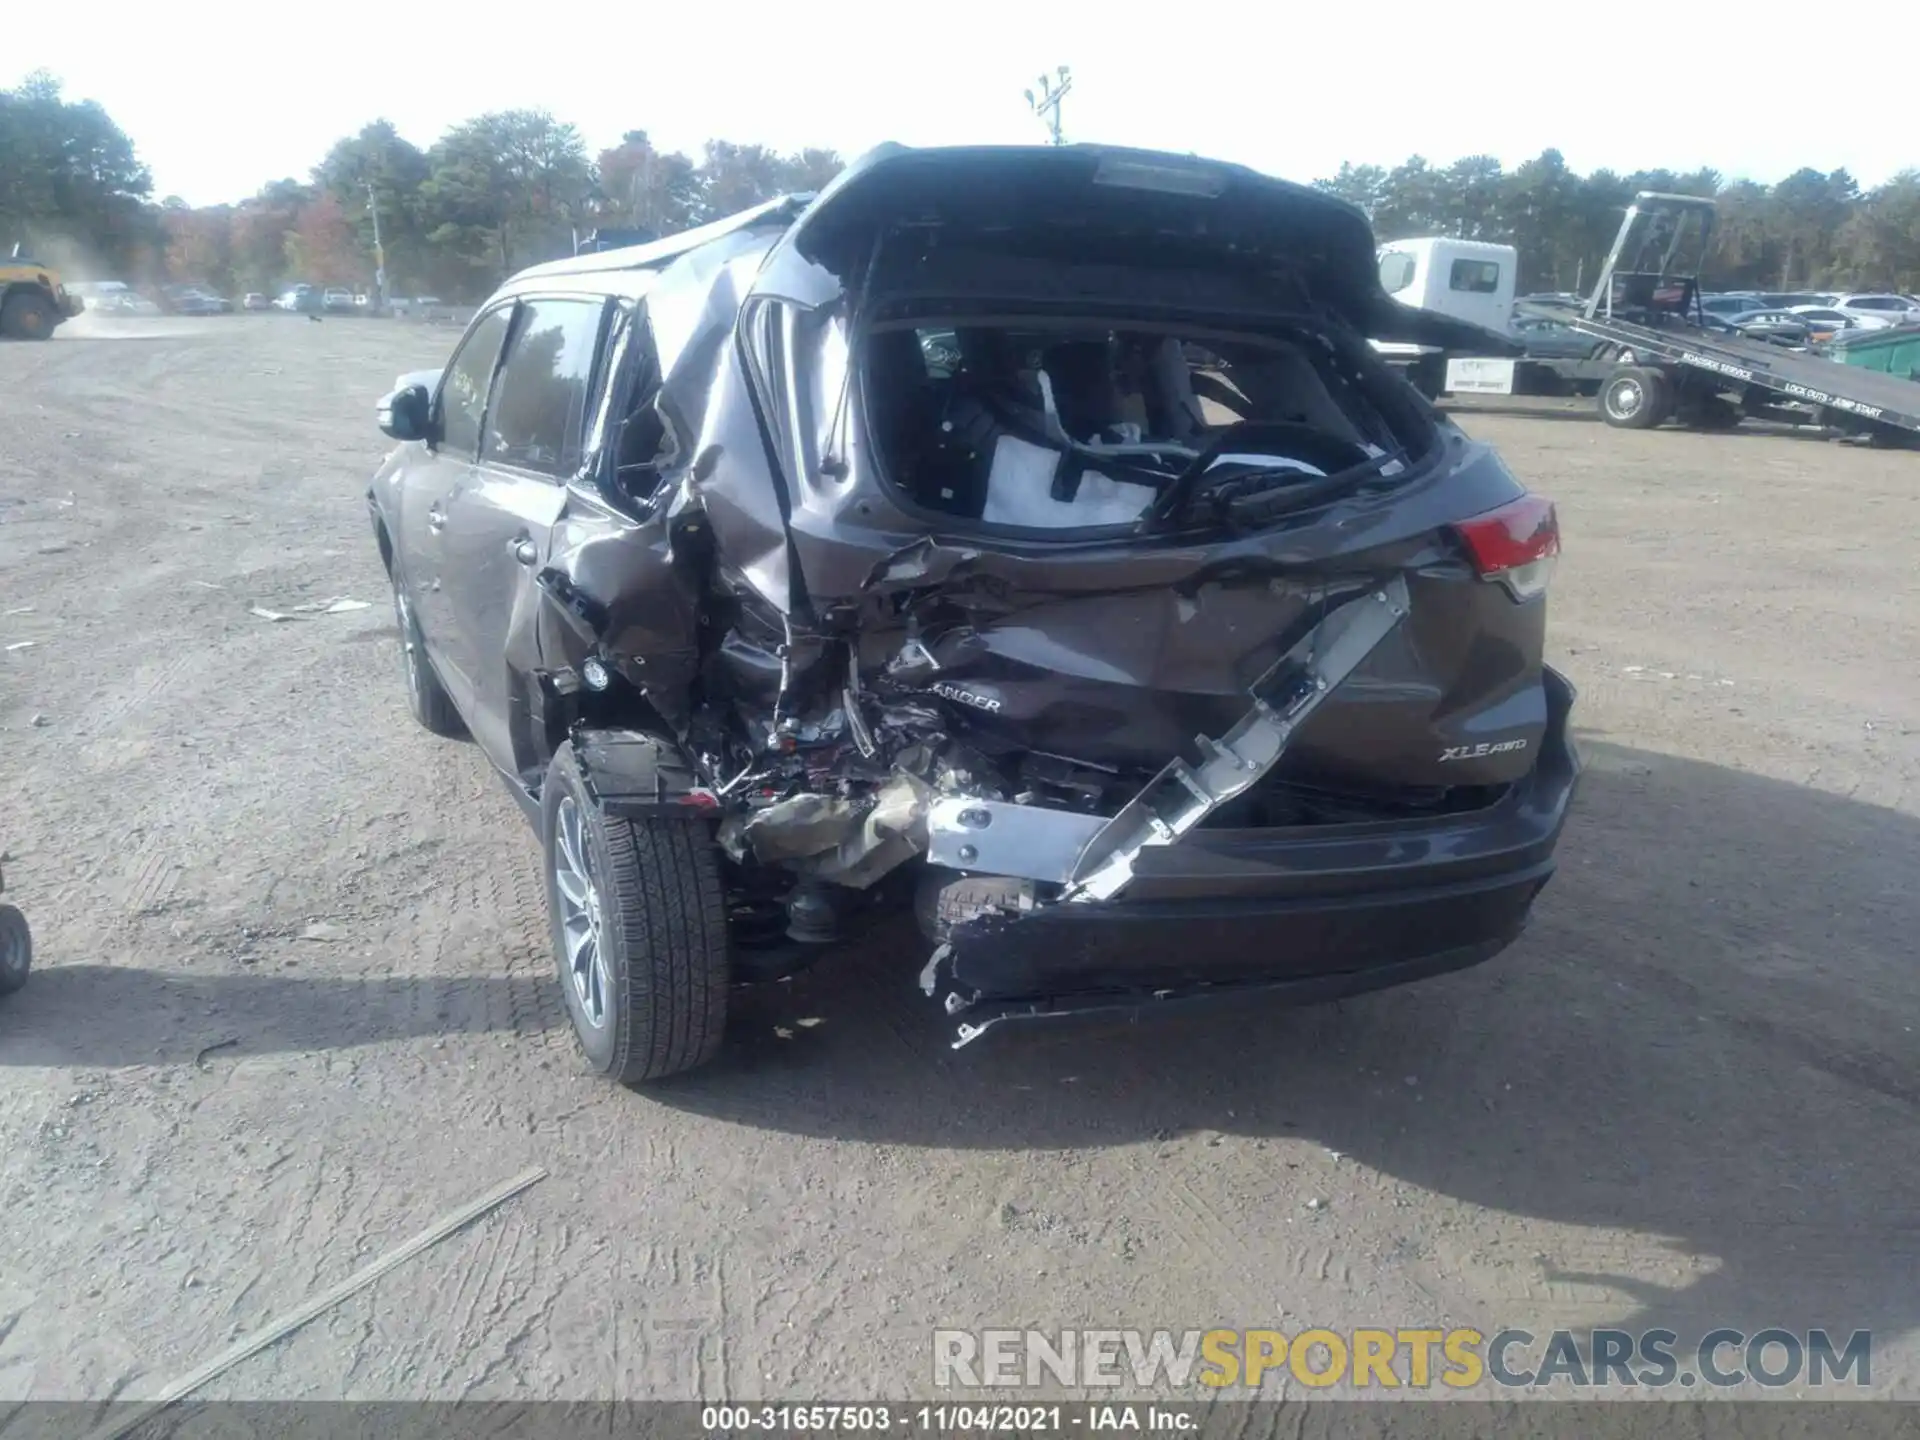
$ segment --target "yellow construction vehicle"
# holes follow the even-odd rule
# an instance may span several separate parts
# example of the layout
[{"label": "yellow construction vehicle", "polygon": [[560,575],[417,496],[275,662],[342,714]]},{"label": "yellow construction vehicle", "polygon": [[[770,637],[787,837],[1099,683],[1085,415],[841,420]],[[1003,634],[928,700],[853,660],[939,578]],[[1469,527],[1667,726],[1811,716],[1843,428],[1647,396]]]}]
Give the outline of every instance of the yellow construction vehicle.
[{"label": "yellow construction vehicle", "polygon": [[46,339],[66,320],[80,313],[82,306],[78,297],[69,294],[53,268],[23,255],[21,245],[15,244],[10,258],[0,259],[0,337],[12,339]]}]

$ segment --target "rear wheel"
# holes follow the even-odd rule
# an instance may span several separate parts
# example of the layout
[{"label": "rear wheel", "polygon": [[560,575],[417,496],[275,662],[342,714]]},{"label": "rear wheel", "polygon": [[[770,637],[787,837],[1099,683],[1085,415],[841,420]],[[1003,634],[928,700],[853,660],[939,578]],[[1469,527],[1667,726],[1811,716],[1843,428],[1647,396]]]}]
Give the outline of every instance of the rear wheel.
[{"label": "rear wheel", "polygon": [[1614,371],[1600,391],[1599,408],[1605,422],[1619,428],[1638,429],[1652,428],[1667,418],[1670,404],[1667,382],[1656,370],[1629,366]]},{"label": "rear wheel", "polygon": [[668,816],[608,816],[590,792],[568,741],[560,746],[549,768],[542,795],[543,836],[551,932],[560,984],[579,1045],[594,1069],[629,1085],[696,1068],[713,1057],[721,1043],[728,999],[728,910],[715,845],[705,822]]},{"label": "rear wheel", "polygon": [[468,731],[458,711],[434,670],[403,582],[396,573],[390,576],[402,649],[403,675],[407,691],[409,707],[417,721],[430,732],[446,738],[466,738]]},{"label": "rear wheel", "polygon": [[17,339],[47,339],[52,335],[59,318],[51,299],[37,290],[19,289],[9,295],[0,307],[0,335]]},{"label": "rear wheel", "polygon": [[22,912],[12,905],[0,904],[0,995],[11,993],[25,984],[30,970],[32,949],[30,928]]}]

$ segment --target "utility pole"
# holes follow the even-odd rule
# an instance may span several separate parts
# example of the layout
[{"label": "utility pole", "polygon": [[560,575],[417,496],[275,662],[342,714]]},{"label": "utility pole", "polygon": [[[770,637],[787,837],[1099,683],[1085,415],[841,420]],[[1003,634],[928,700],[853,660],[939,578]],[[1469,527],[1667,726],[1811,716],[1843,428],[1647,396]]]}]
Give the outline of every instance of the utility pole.
[{"label": "utility pole", "polygon": [[1064,65],[1057,67],[1056,78],[1042,74],[1039,78],[1040,94],[1037,98],[1032,89],[1023,92],[1031,108],[1048,128],[1052,145],[1059,146],[1065,144],[1062,132],[1061,103],[1069,92],[1072,84],[1069,68]]},{"label": "utility pole", "polygon": [[363,184],[366,191],[373,225],[376,268],[375,277],[375,301],[377,309],[384,311],[386,307],[386,276],[377,199],[372,183],[366,180]]}]

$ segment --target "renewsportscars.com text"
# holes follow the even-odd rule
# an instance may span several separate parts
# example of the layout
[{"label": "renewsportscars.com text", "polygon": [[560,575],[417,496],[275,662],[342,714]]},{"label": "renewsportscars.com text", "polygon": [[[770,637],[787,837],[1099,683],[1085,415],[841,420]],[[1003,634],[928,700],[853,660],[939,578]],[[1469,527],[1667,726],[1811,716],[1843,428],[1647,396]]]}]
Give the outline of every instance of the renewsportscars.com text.
[{"label": "renewsportscars.com text", "polygon": [[1343,1386],[1361,1390],[1559,1386],[1642,1389],[1870,1385],[1871,1331],[1854,1331],[1838,1342],[1828,1331],[1714,1329],[1686,1347],[1671,1329],[1559,1331],[1538,1335],[1515,1327],[1487,1334],[1468,1328],[1359,1328],[1346,1331],[1315,1327],[1289,1333],[1277,1330],[936,1330],[933,1339],[933,1384],[940,1389],[1012,1389],[1037,1386],[1246,1389],[1291,1383],[1315,1389]]}]

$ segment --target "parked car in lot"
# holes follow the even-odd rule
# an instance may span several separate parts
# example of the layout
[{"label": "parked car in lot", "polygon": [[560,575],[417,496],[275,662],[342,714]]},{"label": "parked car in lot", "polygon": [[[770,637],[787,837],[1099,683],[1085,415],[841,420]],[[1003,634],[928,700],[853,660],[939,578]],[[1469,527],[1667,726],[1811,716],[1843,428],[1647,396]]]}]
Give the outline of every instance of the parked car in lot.
[{"label": "parked car in lot", "polygon": [[432,316],[435,311],[444,308],[446,302],[436,296],[420,296],[407,298],[391,297],[388,302],[390,313],[399,316],[413,318],[424,318]]},{"label": "parked car in lot", "polygon": [[1797,305],[1790,308],[1790,313],[1799,318],[1808,328],[1809,343],[1821,343],[1841,334],[1860,330],[1884,328],[1893,322],[1883,319],[1852,316],[1830,306],[1814,305]]},{"label": "parked car in lot", "polygon": [[1707,295],[1700,298],[1700,309],[1706,317],[1726,318],[1739,314],[1766,308],[1766,302],[1756,294],[1744,292]]},{"label": "parked car in lot", "polygon": [[328,288],[322,293],[321,308],[330,313],[351,313],[355,307],[355,299],[352,291],[341,288]]},{"label": "parked car in lot", "polygon": [[1787,346],[1798,346],[1807,343],[1811,328],[1808,321],[1792,312],[1758,307],[1729,313],[1708,313],[1705,320],[1708,328]]},{"label": "parked car in lot", "polygon": [[248,312],[263,311],[271,308],[271,302],[268,296],[259,292],[249,292],[244,295],[242,302],[242,308]]},{"label": "parked car in lot", "polygon": [[1593,338],[1556,321],[1534,316],[1517,316],[1509,323],[1512,334],[1524,345],[1527,359],[1575,359],[1587,357],[1595,351],[1597,342]]},{"label": "parked car in lot", "polygon": [[1543,662],[1548,586],[1560,544],[1555,508],[1426,403],[1369,347],[1367,338],[1459,349],[1485,338],[1479,327],[1389,300],[1362,212],[1318,191],[1190,157],[1082,146],[911,150],[889,145],[854,162],[816,197],[789,197],[639,249],[585,254],[520,272],[479,309],[442,370],[403,377],[378,412],[395,446],[368,488],[372,529],[393,588],[410,708],[430,731],[474,738],[540,833],[557,973],[580,1047],[598,1070],[634,1082],[697,1066],[717,1050],[731,985],[785,975],[893,906],[918,916],[929,951],[900,970],[967,1044],[1004,1021],[1345,995],[1478,963],[1512,942],[1548,876],[1576,779],[1568,682]]},{"label": "parked car in lot", "polygon": [[231,300],[218,294],[201,283],[172,283],[161,286],[157,297],[163,309],[170,313],[184,315],[207,315],[231,313],[234,307]]},{"label": "parked car in lot", "polygon": [[100,293],[90,298],[86,306],[87,311],[110,317],[137,318],[157,316],[165,313],[160,305],[153,300],[131,289],[124,288],[119,290]]},{"label": "parked car in lot", "polygon": [[104,309],[117,297],[133,293],[130,286],[124,281],[107,280],[103,281],[73,282],[67,286],[68,292],[80,299],[84,312]]},{"label": "parked car in lot", "polygon": [[1832,307],[1851,317],[1868,320],[1876,320],[1895,325],[1920,323],[1920,306],[1906,295],[1879,293],[1875,294],[1842,294],[1833,298]]}]

